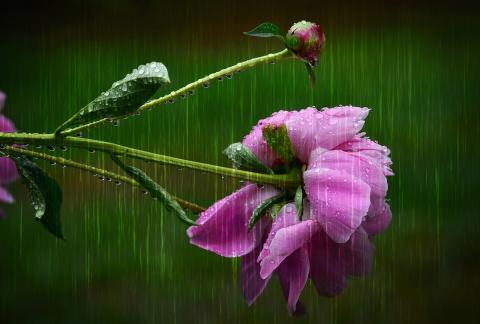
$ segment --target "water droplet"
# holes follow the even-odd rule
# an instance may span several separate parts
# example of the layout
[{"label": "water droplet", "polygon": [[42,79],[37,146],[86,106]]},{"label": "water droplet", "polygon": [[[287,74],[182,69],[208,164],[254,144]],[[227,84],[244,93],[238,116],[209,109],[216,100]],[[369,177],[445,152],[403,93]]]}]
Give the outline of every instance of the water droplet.
[{"label": "water droplet", "polygon": [[106,178],[102,175],[101,175],[98,177],[100,181],[104,181],[105,179]]},{"label": "water droplet", "polygon": [[227,74],[226,77],[228,79],[232,79],[233,77],[233,75],[231,74]]},{"label": "water droplet", "polygon": [[180,96],[181,99],[185,99],[186,98],[186,94],[184,93],[183,92]]},{"label": "water droplet", "polygon": [[194,95],[195,93],[195,91],[193,90],[189,90],[188,93],[190,95]]},{"label": "water droplet", "polygon": [[61,168],[63,168],[63,169],[67,167],[67,165],[63,164],[62,163]]},{"label": "water droplet", "polygon": [[223,77],[218,77],[217,80],[219,81],[223,81],[224,80]]},{"label": "water droplet", "polygon": [[117,180],[115,181],[115,185],[119,186],[123,183],[121,181]]},{"label": "water droplet", "polygon": [[208,88],[209,87],[209,83],[207,82],[205,84],[204,82],[202,86],[204,87],[202,88]]},{"label": "water droplet", "polygon": [[176,101],[174,100],[176,99],[172,98],[168,100],[168,103],[172,104]]},{"label": "water droplet", "polygon": [[105,179],[110,182],[112,181],[112,178],[108,177]]},{"label": "water droplet", "polygon": [[94,152],[95,154],[95,150],[93,149],[88,149],[88,152],[93,154]]},{"label": "water droplet", "polygon": [[83,133],[81,132],[79,132],[74,135],[77,137],[82,137],[83,135]]},{"label": "water droplet", "polygon": [[60,146],[60,149],[63,151],[67,151],[68,148],[65,146]]},{"label": "water droplet", "polygon": [[143,193],[141,194],[147,195],[148,193],[148,191],[144,190],[140,191]]},{"label": "water droplet", "polygon": [[112,120],[112,125],[115,127],[119,126],[119,122],[120,123],[118,120],[114,120],[113,122]]},{"label": "water droplet", "polygon": [[42,147],[42,145],[35,145],[36,150],[37,149],[41,149]]},{"label": "water droplet", "polygon": [[50,151],[55,151],[55,147],[51,145],[47,145],[47,149]]},{"label": "water droplet", "polygon": [[50,161],[50,163],[52,166],[56,165],[56,162],[54,161]]}]

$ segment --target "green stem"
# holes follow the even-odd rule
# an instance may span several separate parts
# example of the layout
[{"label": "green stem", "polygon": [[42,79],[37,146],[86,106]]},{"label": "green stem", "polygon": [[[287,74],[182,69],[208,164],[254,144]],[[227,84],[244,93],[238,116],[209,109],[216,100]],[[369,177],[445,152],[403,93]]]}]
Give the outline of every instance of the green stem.
[{"label": "green stem", "polygon": [[[124,176],[102,169],[91,166],[67,159],[42,153],[29,150],[22,149],[17,147],[12,147],[8,146],[1,149],[2,151],[20,154],[27,156],[44,160],[64,166],[70,167],[95,174],[118,182],[128,184],[135,187],[142,187],[139,183],[133,179],[129,177]],[[195,212],[200,212],[204,210],[204,208],[188,201],[186,201],[177,197],[173,197],[182,207],[187,208]]]},{"label": "green stem", "polygon": [[231,177],[263,184],[268,184],[283,188],[296,188],[301,182],[301,174],[297,171],[287,174],[263,174],[224,167],[193,161],[167,156],[120,145],[108,142],[84,138],[74,137],[59,137],[52,134],[11,133],[0,133],[0,144],[21,144],[46,145],[67,146],[86,149],[93,149],[111,154],[115,154],[174,166],[225,176]]},{"label": "green stem", "polygon": [[[293,58],[295,56],[287,49],[282,50],[282,51],[247,60],[236,64],[232,66],[206,76],[186,85],[185,86],[162,97],[150,101],[139,107],[135,113],[137,114],[174,99],[180,96],[185,96],[195,89],[218,79],[232,76],[233,74],[258,65],[268,63],[274,63],[283,59]],[[65,136],[73,135],[91,127],[96,127],[112,119],[104,118],[103,119],[60,132],[60,135]],[[127,116],[121,116],[113,119],[121,119]]]}]

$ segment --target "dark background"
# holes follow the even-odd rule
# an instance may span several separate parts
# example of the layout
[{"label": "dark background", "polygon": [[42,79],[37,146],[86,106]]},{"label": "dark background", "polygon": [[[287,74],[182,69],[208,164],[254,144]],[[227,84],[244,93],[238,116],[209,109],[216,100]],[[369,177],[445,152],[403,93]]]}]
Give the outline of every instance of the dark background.
[{"label": "dark background", "polygon": [[[5,208],[9,216],[0,222],[0,322],[52,323],[57,322],[183,323],[310,322],[341,323],[476,322],[480,284],[480,226],[478,206],[480,116],[477,96],[480,84],[479,8],[472,2],[364,1],[296,1],[288,2],[228,1],[64,1],[3,3],[0,7],[0,87],[8,96],[4,112],[22,131],[48,132],[139,64],[157,60],[167,65],[172,83],[159,91],[159,96],[212,72],[245,59],[282,49],[276,41],[247,38],[241,33],[264,21],[273,21],[285,29],[302,18],[322,24],[328,40],[317,71],[318,83],[311,89],[301,63],[283,62],[246,71],[230,80],[214,84],[185,101],[159,107],[141,117],[130,118],[117,127],[106,125],[85,135],[178,157],[229,166],[221,151],[232,142],[239,141],[258,120],[280,109],[296,109],[312,105],[319,107],[347,104],[372,108],[365,126],[368,135],[391,148],[395,176],[389,179],[389,198],[394,218],[388,230],[374,240],[376,247],[373,271],[368,278],[350,280],[348,289],[335,299],[319,297],[309,283],[301,298],[308,310],[304,318],[289,318],[277,279],[272,281],[254,306],[248,307],[242,297],[237,274],[238,260],[225,259],[189,245],[184,226],[157,204],[132,188],[105,183],[77,171],[46,166],[64,187],[63,223],[68,242],[57,241],[32,220],[33,212],[21,183],[9,185],[18,202]],[[140,165],[174,193],[206,206],[236,189],[239,184],[230,180],[162,166]],[[109,168],[108,157],[71,150],[56,153]]]}]

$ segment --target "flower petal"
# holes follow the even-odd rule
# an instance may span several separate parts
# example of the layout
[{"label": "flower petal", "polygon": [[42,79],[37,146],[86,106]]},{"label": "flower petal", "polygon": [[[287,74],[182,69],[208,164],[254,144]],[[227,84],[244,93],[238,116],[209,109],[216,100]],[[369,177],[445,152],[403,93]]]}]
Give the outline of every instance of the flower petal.
[{"label": "flower petal", "polygon": [[223,256],[228,257],[235,257],[244,255],[249,253],[257,246],[261,239],[265,228],[268,224],[268,220],[264,218],[257,222],[253,229],[248,230],[247,225],[249,219],[256,206],[265,200],[279,194],[278,190],[270,186],[260,187],[254,184],[248,184],[248,185],[217,202],[202,213],[197,221],[198,226],[192,226],[186,231],[190,239],[190,243]]},{"label": "flower petal", "polygon": [[16,130],[15,126],[11,120],[10,120],[6,117],[0,114],[0,131],[3,132],[15,132]]},{"label": "flower petal", "polygon": [[391,221],[392,215],[389,205],[383,199],[379,199],[378,202],[373,201],[371,206],[366,219],[362,224],[362,226],[365,230],[370,236],[376,235],[384,231],[389,225]]},{"label": "flower petal", "polygon": [[14,161],[7,157],[0,157],[0,184],[3,184],[8,183],[14,180],[18,177],[18,174],[15,163]]},{"label": "flower petal", "polygon": [[370,158],[374,160],[378,165],[382,166],[383,171],[386,176],[394,175],[390,167],[392,162],[389,156],[390,150],[385,146],[383,146],[367,138],[357,135],[350,140],[339,145],[334,149],[350,152],[355,152],[356,155],[365,156]]},{"label": "flower petal", "polygon": [[262,248],[261,244],[251,252],[245,256],[241,257],[240,264],[240,274],[243,293],[246,300],[249,306],[253,304],[257,298],[263,291],[271,277],[264,279],[261,278],[259,273],[260,271],[260,266],[257,260],[258,255]]},{"label": "flower petal", "polygon": [[320,112],[315,108],[308,108],[292,114],[286,122],[289,137],[294,147],[296,153],[296,157],[303,163],[307,163],[311,152],[317,147],[321,147],[327,149],[332,149],[341,143],[347,141],[360,131],[363,126],[364,122],[369,110],[365,108],[349,107],[337,107],[339,108],[324,109]]},{"label": "flower petal", "polygon": [[307,243],[314,233],[320,229],[320,224],[315,220],[310,220],[300,221],[297,217],[295,208],[293,204],[287,204],[279,213],[275,220],[259,259],[261,267],[260,274],[261,278],[266,278],[270,276],[274,270],[278,268],[283,261],[290,255]]},{"label": "flower petal", "polygon": [[280,266],[277,271],[278,276],[282,287],[283,292],[287,300],[289,314],[295,314],[297,310],[297,305],[299,298],[308,278],[310,267],[307,248],[302,247],[291,254]]},{"label": "flower petal", "polygon": [[305,190],[311,205],[311,214],[313,218],[319,221],[327,233],[335,242],[342,243],[346,242],[354,231],[360,226],[363,218],[367,213],[370,203],[370,187],[362,180],[348,173],[329,169],[319,168],[307,170],[304,175]]},{"label": "flower petal", "polygon": [[345,243],[336,243],[322,230],[316,233],[312,238],[309,245],[310,276],[319,294],[325,296],[332,297],[341,293],[346,287],[346,275],[361,276],[368,274],[371,268],[371,263],[373,252],[373,246],[370,242],[366,233],[361,227],[353,233],[349,241]]},{"label": "flower petal", "polygon": [[280,158],[272,151],[263,138],[262,128],[266,125],[271,125],[278,126],[285,123],[287,119],[293,112],[279,111],[272,114],[271,116],[259,121],[257,124],[248,135],[246,135],[242,142],[259,160],[267,166],[270,167]]},{"label": "flower petal", "polygon": [[7,203],[12,203],[15,201],[13,197],[4,187],[0,186],[0,201]]},{"label": "flower petal", "polygon": [[362,180],[370,186],[371,190],[371,194],[377,197],[385,197],[388,187],[387,181],[382,169],[379,165],[373,162],[371,158],[355,155],[351,153],[338,150],[326,151],[322,149],[316,149],[311,154],[308,167],[310,169],[321,168],[342,171],[352,175]]}]

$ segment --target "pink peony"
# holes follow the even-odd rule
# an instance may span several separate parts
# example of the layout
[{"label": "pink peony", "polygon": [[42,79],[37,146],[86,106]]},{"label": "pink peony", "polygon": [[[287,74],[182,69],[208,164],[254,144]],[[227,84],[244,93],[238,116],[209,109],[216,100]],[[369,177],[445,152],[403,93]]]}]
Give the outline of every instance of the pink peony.
[{"label": "pink peony", "polygon": [[[0,157],[0,201],[7,203],[13,203],[14,199],[9,192],[5,189],[5,185],[14,180],[18,177],[18,175],[15,164],[10,158],[6,157]],[[12,132],[16,131],[14,124],[7,118],[0,113],[0,132]],[[4,93],[0,91],[0,110],[3,109],[6,97]],[[0,218],[3,218],[5,216],[4,211],[0,208]]]},{"label": "pink peony", "polygon": [[247,223],[257,205],[280,193],[274,186],[258,186],[250,183],[238,191],[222,199],[203,212],[197,222],[198,226],[190,227],[187,232],[192,244],[226,257],[241,257],[241,275],[244,294],[249,304],[253,303],[263,290],[274,272],[279,277],[290,313],[298,312],[303,307],[297,302],[309,276],[320,295],[334,296],[342,292],[346,284],[346,276],[365,276],[370,268],[373,249],[370,238],[386,229],[391,219],[390,209],[385,200],[387,189],[386,176],[392,175],[390,168],[391,162],[388,149],[368,139],[359,133],[369,110],[365,108],[345,107],[319,110],[315,108],[309,108],[296,112],[280,111],[260,121],[244,139],[243,144],[248,148],[266,165],[270,167],[283,162],[263,140],[262,128],[268,125],[285,125],[298,161],[306,167],[303,177],[305,194],[302,219],[298,218],[294,203],[285,204],[272,222],[271,217],[262,217],[249,232]]},{"label": "pink peony", "polygon": [[320,26],[314,23],[305,21],[301,21],[294,24],[287,33],[286,40],[287,47],[291,49],[298,57],[307,62],[312,66],[316,66],[320,54],[325,42],[325,36]]}]

